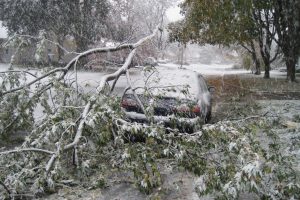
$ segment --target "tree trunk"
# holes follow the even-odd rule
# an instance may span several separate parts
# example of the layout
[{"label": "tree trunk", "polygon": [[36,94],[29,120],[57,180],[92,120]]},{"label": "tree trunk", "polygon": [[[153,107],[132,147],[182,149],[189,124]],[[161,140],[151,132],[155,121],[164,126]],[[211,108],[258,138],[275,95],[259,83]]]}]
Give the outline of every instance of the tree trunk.
[{"label": "tree trunk", "polygon": [[60,47],[63,47],[64,37],[58,36],[57,37],[57,43],[58,43],[57,47],[58,59],[58,63],[64,62],[63,60],[64,54],[64,50]]},{"label": "tree trunk", "polygon": [[[75,36],[76,47],[76,51],[79,53],[86,51],[88,49],[88,45],[85,41],[84,39],[83,39],[79,36]],[[83,68],[88,62],[88,61],[87,57],[81,57],[78,63],[78,67],[81,68]]]},{"label": "tree trunk", "polygon": [[296,80],[295,73],[295,69],[296,61],[294,57],[291,57],[286,60],[287,72],[287,80],[290,82],[295,82]]},{"label": "tree trunk", "polygon": [[255,67],[255,73],[253,74],[257,75],[260,75],[261,73],[261,68],[259,59],[257,57],[256,53],[254,52],[251,53],[252,57],[253,61],[254,61]]},{"label": "tree trunk", "polygon": [[251,51],[249,51],[252,57],[252,59],[255,65],[255,73],[253,74],[257,75],[260,75],[261,73],[261,67],[260,62],[256,53],[255,44],[254,46],[254,41],[251,41],[250,45],[251,49]]},{"label": "tree trunk", "polygon": [[299,37],[300,29],[299,23],[300,17],[299,18],[300,5],[299,1],[284,1],[278,0],[274,2],[274,24],[276,29],[279,42],[279,46],[281,47],[284,57],[287,69],[287,80],[291,82],[296,82],[295,71],[295,66],[299,55],[300,43]]},{"label": "tree trunk", "polygon": [[271,66],[270,60],[270,56],[269,51],[264,51],[262,47],[261,49],[261,53],[263,61],[265,66],[265,70],[264,77],[265,78],[269,79],[270,77],[270,64]]},{"label": "tree trunk", "polygon": [[270,63],[268,62],[264,62],[265,66],[265,70],[264,77],[265,78],[269,79],[270,77]]},{"label": "tree trunk", "polygon": [[271,63],[270,58],[270,54],[269,50],[271,47],[271,43],[267,43],[266,46],[261,42],[263,41],[261,38],[260,43],[260,50],[261,54],[265,67],[265,69],[264,78],[269,79],[270,77],[270,67]]}]

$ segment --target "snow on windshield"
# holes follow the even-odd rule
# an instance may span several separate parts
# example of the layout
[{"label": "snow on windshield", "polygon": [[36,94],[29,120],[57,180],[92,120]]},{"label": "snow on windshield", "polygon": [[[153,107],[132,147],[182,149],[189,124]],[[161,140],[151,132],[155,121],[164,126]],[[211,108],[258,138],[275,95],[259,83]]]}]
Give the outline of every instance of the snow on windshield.
[{"label": "snow on windshield", "polygon": [[184,69],[172,69],[174,70],[156,68],[152,70],[146,70],[141,71],[141,76],[134,77],[131,81],[134,88],[139,88],[135,91],[140,94],[147,92],[151,93],[152,95],[159,96],[171,97],[183,99],[196,99],[199,92],[199,88],[198,84],[199,84],[197,77],[198,74],[192,71]]}]

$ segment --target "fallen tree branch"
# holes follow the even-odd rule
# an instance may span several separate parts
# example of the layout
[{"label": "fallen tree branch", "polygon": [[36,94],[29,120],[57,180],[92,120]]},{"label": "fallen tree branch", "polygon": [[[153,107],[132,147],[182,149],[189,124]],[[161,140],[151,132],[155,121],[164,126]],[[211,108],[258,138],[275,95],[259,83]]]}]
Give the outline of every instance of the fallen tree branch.
[{"label": "fallen tree branch", "polygon": [[82,135],[82,133],[84,126],[85,120],[89,112],[93,102],[95,101],[93,100],[91,101],[89,101],[87,105],[86,105],[81,118],[76,134],[74,139],[72,143],[69,144],[64,147],[64,150],[67,150],[75,146],[79,141]]},{"label": "fallen tree branch", "polygon": [[29,87],[35,83],[43,79],[48,77],[53,74],[57,72],[63,71],[64,73],[63,77],[60,77],[61,80],[67,72],[69,70],[65,68],[57,68],[55,69],[54,69],[47,73],[33,80],[28,83],[17,88],[12,89],[4,92],[0,92],[0,96],[4,96],[4,95],[18,91],[23,89]]},{"label": "fallen tree branch", "polygon": [[[69,144],[64,147],[64,150],[67,150],[74,147],[76,145],[77,145],[82,135],[83,127],[84,129],[85,120],[91,108],[95,102],[96,100],[96,96],[92,96],[89,102],[87,103],[85,107],[80,121],[78,127],[75,137],[72,143]],[[101,92],[104,90],[106,84],[109,80],[113,80],[114,78],[118,77],[119,74],[124,73],[129,66],[135,54],[136,50],[134,49],[129,55],[126,61],[122,67],[119,70],[112,74],[107,75],[102,78],[100,83],[97,89],[97,95],[102,93]]]},{"label": "fallen tree branch", "polygon": [[0,152],[0,155],[10,154],[14,153],[29,152],[36,152],[48,154],[55,154],[55,152],[50,151],[42,149],[32,148],[26,148],[24,149],[16,149],[8,151]]},{"label": "fallen tree branch", "polygon": [[[33,152],[49,154],[51,157],[45,165],[45,170],[47,174],[49,173],[62,153],[69,150],[77,147],[82,137],[87,117],[89,116],[89,114],[97,100],[98,95],[102,95],[107,84],[110,81],[117,79],[128,70],[136,53],[138,47],[155,36],[158,30],[158,26],[153,33],[149,36],[143,38],[136,43],[132,44],[123,44],[119,46],[115,47],[111,47],[97,48],[92,49],[79,54],[74,58],[64,67],[56,68],[48,72],[37,77],[33,80],[18,87],[0,93],[0,96],[19,91],[30,87],[34,84],[52,75],[58,76],[57,79],[59,81],[65,78],[66,74],[74,67],[76,71],[76,65],[79,59],[94,53],[108,52],[112,52],[117,51],[124,49],[130,49],[131,51],[128,55],[124,64],[116,72],[107,75],[102,78],[97,88],[97,93],[90,98],[85,106],[83,111],[80,117],[76,122],[75,136],[69,144],[64,144],[59,142],[56,144],[57,146],[55,151],[50,151],[42,149],[33,148],[21,149],[17,149],[0,153],[0,155],[4,155],[13,153],[28,152]],[[44,91],[52,87],[55,83],[50,82],[35,93],[39,93],[40,90]],[[61,73],[57,75],[58,71]]]},{"label": "fallen tree branch", "polygon": [[136,52],[136,48],[135,50],[134,48],[128,56],[125,62],[121,68],[115,72],[114,73],[103,76],[103,78],[101,80],[99,85],[96,90],[99,95],[103,90],[107,82],[116,79],[120,74],[124,74],[129,67]]},{"label": "fallen tree branch", "polygon": [[[136,43],[132,44],[125,44],[115,47],[108,47],[94,48],[86,51],[79,54],[68,63],[65,67],[61,68],[56,68],[45,74],[35,79],[28,83],[17,88],[16,88],[0,93],[0,97],[10,93],[18,91],[30,86],[39,81],[57,72],[63,72],[63,74],[57,79],[60,80],[64,78],[64,77],[71,68],[77,63],[80,58],[85,57],[91,54],[96,53],[113,52],[118,51],[124,49],[132,49],[134,50],[145,42],[151,39],[157,34],[158,30],[158,26],[157,26],[153,33],[147,37],[143,38]],[[107,76],[103,78],[107,80],[105,82],[112,80],[117,77],[116,76],[117,72],[120,72],[125,73],[126,69],[125,71],[123,67],[119,69],[123,69],[124,70],[119,70],[111,75],[107,75]],[[103,80],[99,87],[98,86],[99,90],[103,85],[104,80],[102,79]],[[128,55],[133,57],[134,56],[134,52],[133,55]],[[131,59],[130,61],[129,65],[131,63]]]},{"label": "fallen tree branch", "polygon": [[249,116],[245,118],[239,119],[233,119],[230,121],[235,122],[240,122],[252,119],[261,118],[265,117],[269,112],[268,110],[267,112],[266,112],[263,114],[259,115]]},{"label": "fallen tree branch", "polygon": [[[102,78],[99,85],[96,90],[97,91],[96,95],[93,96],[92,96],[88,102],[85,107],[78,126],[73,142],[70,143],[66,145],[62,148],[63,152],[71,149],[77,146],[82,136],[83,131],[86,119],[90,111],[95,103],[96,103],[97,95],[103,93],[105,87],[108,81],[114,80],[120,76],[120,75],[125,73],[129,68],[134,56],[135,56],[136,52],[136,48],[137,48],[145,42],[149,40],[156,35],[156,34],[158,30],[158,26],[153,33],[149,36],[142,39],[136,43],[134,44],[126,45],[122,45],[117,47],[109,48],[98,48],[87,51],[81,54],[76,57],[71,61],[68,64],[64,69],[69,69],[73,64],[77,62],[80,57],[88,55],[92,53],[98,52],[109,51],[114,51],[119,50],[125,48],[132,48],[132,51],[131,51],[122,67],[115,72],[111,74],[109,74],[103,77]],[[46,172],[49,172],[57,157],[59,152],[60,152],[58,148],[57,153],[58,154],[53,154],[51,158],[48,162],[46,166]]]}]

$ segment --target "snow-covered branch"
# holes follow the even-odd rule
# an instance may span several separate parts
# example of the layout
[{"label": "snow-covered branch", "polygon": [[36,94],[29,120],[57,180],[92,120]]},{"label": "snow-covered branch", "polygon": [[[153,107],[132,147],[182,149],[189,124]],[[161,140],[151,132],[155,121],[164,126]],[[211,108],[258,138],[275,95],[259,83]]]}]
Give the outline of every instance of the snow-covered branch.
[{"label": "snow-covered branch", "polygon": [[[122,45],[118,47],[112,48],[98,48],[87,51],[79,55],[70,62],[64,69],[68,69],[74,64],[82,57],[91,54],[89,53],[108,51],[114,51],[119,50],[125,48],[132,48],[132,50],[128,56],[125,62],[121,68],[115,72],[111,74],[109,74],[103,77],[102,78],[98,87],[97,88],[97,94],[91,97],[85,107],[80,120],[79,121],[75,136],[73,141],[63,147],[64,152],[65,151],[71,149],[77,146],[80,141],[81,136],[82,138],[83,131],[86,121],[86,119],[89,113],[93,106],[96,102],[96,97],[102,93],[108,81],[114,80],[118,78],[122,74],[123,74],[128,70],[133,59],[136,53],[136,49],[147,41],[154,37],[158,31],[158,26],[151,35],[144,38],[138,41],[137,43],[129,45]],[[58,155],[54,154],[48,162],[46,169],[47,173],[50,170]]]},{"label": "snow-covered branch", "polygon": [[22,149],[16,149],[8,151],[0,152],[0,155],[3,155],[15,153],[30,152],[36,152],[40,153],[51,154],[49,155],[56,154],[54,152],[42,149],[32,148],[26,148]]},{"label": "snow-covered branch", "polygon": [[[65,67],[61,68],[56,68],[27,83],[19,87],[0,93],[1,96],[27,88],[34,84],[35,83],[45,78],[49,77],[49,76],[58,72],[64,72],[59,76],[58,80],[62,80],[70,69],[78,62],[78,60],[91,54],[98,53],[104,53],[118,51],[124,49],[131,49],[133,50],[137,48],[147,41],[153,38],[157,33],[159,29],[159,26],[157,26],[153,33],[147,37],[143,38],[136,43],[130,44],[124,44],[114,47],[104,47],[91,49],[86,51],[79,54],[68,63]],[[112,80],[116,78],[118,74],[123,73],[125,73],[125,68],[128,68],[135,54],[135,52],[130,54],[127,60],[121,68],[116,72],[110,75],[104,76],[97,90],[99,91],[100,88],[103,88],[106,82]]]},{"label": "snow-covered branch", "polygon": [[10,70],[6,71],[0,72],[0,74],[11,73],[25,73],[31,75],[31,76],[36,78],[38,77],[34,74],[28,71],[16,70]]}]

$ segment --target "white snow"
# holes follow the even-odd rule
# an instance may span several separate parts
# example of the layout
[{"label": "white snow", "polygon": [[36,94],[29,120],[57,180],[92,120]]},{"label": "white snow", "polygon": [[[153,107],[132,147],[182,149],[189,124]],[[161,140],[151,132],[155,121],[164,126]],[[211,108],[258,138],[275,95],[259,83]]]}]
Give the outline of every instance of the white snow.
[{"label": "white snow", "polygon": [[[192,64],[190,65],[183,65],[183,68],[195,71],[205,76],[215,75],[219,75],[240,74],[250,74],[250,71],[233,69],[232,70],[233,64]],[[104,75],[111,72],[84,72],[80,71],[77,76],[79,84],[85,92],[95,92],[96,88],[100,82],[101,78]],[[170,63],[160,64],[156,67],[159,69],[163,68],[164,70],[171,71],[173,70],[173,74],[172,77],[177,80],[173,80],[179,84],[183,81],[181,77],[182,76],[178,76],[182,70],[177,70],[181,65]],[[127,86],[127,80],[125,76],[126,75],[122,75],[116,85],[115,91],[114,91],[116,95],[121,95],[123,91]],[[130,70],[130,75],[133,80],[138,80],[141,76],[141,69],[134,68]],[[277,70],[271,70],[271,77],[278,77],[285,78],[287,72],[280,72]],[[0,64],[0,72],[5,71],[9,68],[8,64]],[[74,73],[70,71],[70,76],[74,77]],[[31,80],[33,78],[30,76],[27,77]],[[31,70],[31,72],[35,72],[35,70]],[[21,70],[26,70],[24,69],[18,69]]]},{"label": "white snow", "polygon": [[171,7],[172,8],[169,8],[166,12],[167,17],[170,22],[173,22],[183,19],[183,17],[180,13],[180,9],[178,5],[182,2],[182,0],[178,0],[180,1],[177,1],[176,5]]},{"label": "white snow", "polygon": [[[137,93],[143,93],[145,87],[148,88],[148,91],[155,95],[159,95],[178,98],[186,99],[187,97],[192,98],[196,98],[199,92],[199,83],[197,78],[197,74],[190,70],[180,69],[171,69],[159,67],[153,69],[153,71],[141,71],[140,75],[132,77],[132,85],[135,87],[142,87],[136,90]],[[182,92],[186,91],[187,93]]]},{"label": "white snow", "polygon": [[7,38],[8,36],[7,30],[3,25],[1,20],[0,23],[0,38]]},{"label": "white snow", "polygon": [[[249,71],[241,69],[233,69],[233,65],[235,64],[219,64],[213,63],[211,64],[195,64],[185,65],[181,66],[185,69],[188,69],[194,71],[195,71],[203,75],[219,75],[238,74],[242,74],[249,73]],[[180,65],[171,63],[166,63],[168,64],[160,64],[161,67],[172,69],[180,68]]]}]

